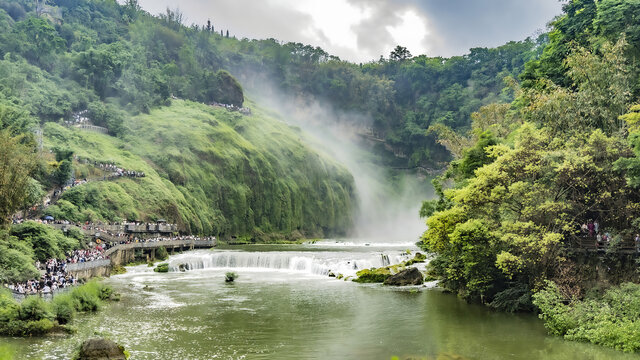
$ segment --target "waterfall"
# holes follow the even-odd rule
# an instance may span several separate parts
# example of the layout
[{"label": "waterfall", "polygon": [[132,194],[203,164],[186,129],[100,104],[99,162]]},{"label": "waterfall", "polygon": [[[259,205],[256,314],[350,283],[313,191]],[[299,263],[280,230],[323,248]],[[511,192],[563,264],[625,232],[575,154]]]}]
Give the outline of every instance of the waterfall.
[{"label": "waterfall", "polygon": [[382,262],[383,266],[387,266],[390,265],[390,260],[388,255],[387,254],[383,254],[381,255],[382,259]]},{"label": "waterfall", "polygon": [[285,251],[263,252],[225,251],[207,252],[195,252],[174,256],[169,262],[169,268],[170,272],[205,269],[244,269],[297,272],[326,276],[332,273],[336,275],[353,276],[360,270],[375,267],[379,267],[397,264],[410,258],[400,251],[387,253],[358,253],[314,252],[291,252]]}]

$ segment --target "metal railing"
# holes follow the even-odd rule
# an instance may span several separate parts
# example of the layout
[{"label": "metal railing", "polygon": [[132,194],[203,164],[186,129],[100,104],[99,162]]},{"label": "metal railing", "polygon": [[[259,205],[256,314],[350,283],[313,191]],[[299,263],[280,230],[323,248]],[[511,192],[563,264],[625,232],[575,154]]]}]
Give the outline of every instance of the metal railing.
[{"label": "metal railing", "polygon": [[212,247],[216,245],[216,240],[169,240],[167,241],[145,242],[137,242],[126,244],[120,244],[106,250],[104,255],[109,256],[117,251],[124,250],[137,249],[152,248],[167,247],[190,246],[195,248],[202,247]]},{"label": "metal railing", "polygon": [[[108,257],[117,251],[123,250],[166,247],[170,247],[187,246],[195,248],[208,247],[212,247],[216,245],[216,240],[171,240],[169,241],[146,242],[123,244],[117,245],[105,251],[104,255]],[[111,265],[111,259],[101,259],[97,260],[77,263],[71,263],[66,266],[66,270],[76,272]]]},{"label": "metal railing", "polygon": [[97,260],[85,262],[76,263],[68,264],[66,267],[66,271],[81,271],[95,268],[99,267],[108,266],[112,263],[110,259],[100,259],[102,260]]}]

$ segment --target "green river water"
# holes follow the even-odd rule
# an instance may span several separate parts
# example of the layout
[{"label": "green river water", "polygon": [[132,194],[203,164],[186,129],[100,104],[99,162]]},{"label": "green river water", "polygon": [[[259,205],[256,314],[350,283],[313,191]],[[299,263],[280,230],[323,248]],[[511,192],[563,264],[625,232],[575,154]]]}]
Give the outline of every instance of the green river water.
[{"label": "green river water", "polygon": [[[375,266],[402,261],[401,249],[392,247],[376,248],[365,246],[280,246],[244,247],[232,250],[198,251],[173,256],[169,263],[175,271],[164,274],[155,273],[145,266],[130,268],[127,273],[104,280],[122,294],[122,300],[108,305],[96,315],[83,316],[74,322],[79,330],[78,335],[25,339],[0,338],[0,354],[13,354],[14,359],[67,359],[80,342],[96,333],[113,339],[130,351],[133,359],[389,359],[393,357],[423,359],[631,359],[637,357],[592,345],[566,341],[546,335],[541,321],[533,315],[496,313],[481,306],[467,304],[454,296],[429,287],[391,288],[378,285],[363,285],[327,277],[328,271],[348,275],[355,271],[354,267]],[[224,282],[224,273],[230,269],[240,275],[231,285]],[[178,264],[189,264],[191,270],[184,272],[177,271]]]}]

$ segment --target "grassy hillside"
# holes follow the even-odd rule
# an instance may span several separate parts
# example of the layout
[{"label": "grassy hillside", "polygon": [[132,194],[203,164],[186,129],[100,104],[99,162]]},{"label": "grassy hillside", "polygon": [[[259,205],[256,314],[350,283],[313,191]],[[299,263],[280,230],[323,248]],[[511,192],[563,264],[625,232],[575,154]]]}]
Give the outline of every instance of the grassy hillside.
[{"label": "grassy hillside", "polygon": [[[185,231],[222,236],[252,236],[259,239],[265,234],[319,236],[345,232],[352,222],[353,180],[347,170],[314,152],[303,144],[302,134],[251,104],[254,113],[249,116],[188,101],[177,100],[170,106],[156,109],[147,114],[125,119],[122,139],[47,123],[44,128],[45,148],[68,147],[79,157],[102,162],[112,162],[126,169],[145,172],[147,176],[143,178],[91,182],[64,192],[62,201],[48,211],[74,220],[97,219],[111,220],[126,219],[152,220],[162,218],[178,223]],[[82,166],[76,177],[83,176]]]}]

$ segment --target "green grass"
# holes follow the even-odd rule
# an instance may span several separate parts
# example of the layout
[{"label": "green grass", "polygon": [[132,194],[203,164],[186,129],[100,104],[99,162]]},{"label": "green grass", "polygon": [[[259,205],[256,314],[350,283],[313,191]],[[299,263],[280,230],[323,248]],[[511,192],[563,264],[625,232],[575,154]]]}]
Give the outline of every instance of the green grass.
[{"label": "green grass", "polygon": [[45,147],[69,146],[79,157],[112,162],[127,169],[145,172],[147,176],[143,178],[90,183],[66,192],[63,197],[75,206],[76,220],[153,220],[163,218],[176,223],[186,232],[222,236],[248,236],[258,240],[266,234],[275,234],[314,237],[343,233],[351,226],[354,187],[352,178],[346,169],[304,145],[300,131],[289,126],[248,102],[254,115],[248,116],[187,101],[174,101],[171,106],[158,109],[126,120],[124,139],[67,128],[51,123],[45,124]]}]

